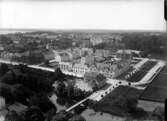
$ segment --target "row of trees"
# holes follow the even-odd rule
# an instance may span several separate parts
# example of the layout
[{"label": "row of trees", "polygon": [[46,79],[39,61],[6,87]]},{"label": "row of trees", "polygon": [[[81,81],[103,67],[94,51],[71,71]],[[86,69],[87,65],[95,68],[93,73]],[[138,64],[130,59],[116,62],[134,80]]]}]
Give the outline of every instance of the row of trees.
[{"label": "row of trees", "polygon": [[20,84],[26,87],[35,92],[41,92],[41,91],[45,93],[45,92],[49,92],[53,90],[52,84],[57,80],[58,80],[64,77],[65,76],[61,73],[60,69],[54,71],[56,72],[53,73],[44,71],[36,69],[28,68],[27,66],[23,65],[16,66],[12,66],[4,64],[1,64],[0,69],[0,73],[1,77],[0,82],[5,83],[11,85]]},{"label": "row of trees", "polygon": [[123,37],[123,43],[125,44],[126,48],[130,49],[139,50],[143,51],[147,53],[161,54],[165,54],[166,50],[165,48],[167,47],[166,44],[167,46],[166,40],[167,36],[164,34],[158,35],[160,36],[154,35],[150,35],[148,32],[146,36],[146,33],[130,33],[128,34],[124,34]]},{"label": "row of trees", "polygon": [[29,55],[23,55],[20,57],[15,57],[17,56],[12,57],[12,61],[21,62],[31,64],[37,64],[42,63],[45,59],[44,58],[44,54],[43,56],[42,52],[35,53],[31,51],[33,50],[30,50],[29,53]]},{"label": "row of trees", "polygon": [[166,35],[161,33],[160,35],[153,34],[149,33],[121,33],[122,39],[120,43],[119,40],[115,40],[112,42],[101,43],[94,46],[93,47],[93,48],[98,49],[111,49],[115,50],[123,48],[137,50],[143,51],[142,55],[145,56],[148,54],[154,54],[159,55],[157,54],[166,55],[167,42],[166,41],[167,37]]},{"label": "row of trees", "polygon": [[5,121],[86,121],[82,116],[75,114],[77,115],[75,115],[71,113],[69,113],[63,110],[56,114],[56,112],[52,111],[47,114],[46,119],[45,117],[38,107],[33,106],[29,108],[20,114],[19,114],[14,111],[9,111],[6,116]]}]

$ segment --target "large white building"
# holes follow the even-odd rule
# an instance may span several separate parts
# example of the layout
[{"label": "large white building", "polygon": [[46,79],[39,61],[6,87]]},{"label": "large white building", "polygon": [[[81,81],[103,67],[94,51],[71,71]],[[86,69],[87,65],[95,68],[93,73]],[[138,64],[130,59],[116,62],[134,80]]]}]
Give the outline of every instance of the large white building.
[{"label": "large white building", "polygon": [[70,62],[60,62],[59,65],[60,68],[63,73],[76,76],[83,77],[86,72],[93,72],[100,73],[104,75],[109,78],[113,78],[118,76],[124,72],[128,69],[129,69],[130,61],[128,60],[123,60],[113,63],[96,63],[89,66],[85,65],[87,64],[81,63],[77,63],[73,64]]},{"label": "large white building", "polygon": [[[93,56],[88,55],[84,57],[80,56],[82,57],[75,59],[73,59],[71,54],[69,53],[71,52],[58,52],[60,53],[55,53],[55,62],[57,62],[61,70],[64,74],[76,76],[80,77],[84,77],[84,74],[88,72],[91,72],[100,73],[109,78],[113,78],[118,76],[124,72],[128,69],[129,69],[131,61],[131,57],[130,53],[128,53],[120,52],[118,57],[114,59],[112,58],[108,58],[107,60],[103,57],[105,59],[100,59],[103,61],[98,61],[94,58],[96,58],[96,56],[91,55]],[[107,55],[109,55],[108,52],[107,50]],[[102,56],[99,56],[97,57],[101,57]],[[102,51],[103,52],[101,49],[100,52]]]},{"label": "large white building", "polygon": [[89,72],[89,68],[85,65],[80,63],[73,64],[69,62],[60,62],[59,65],[60,68],[63,73],[75,76],[83,77],[86,72]]}]

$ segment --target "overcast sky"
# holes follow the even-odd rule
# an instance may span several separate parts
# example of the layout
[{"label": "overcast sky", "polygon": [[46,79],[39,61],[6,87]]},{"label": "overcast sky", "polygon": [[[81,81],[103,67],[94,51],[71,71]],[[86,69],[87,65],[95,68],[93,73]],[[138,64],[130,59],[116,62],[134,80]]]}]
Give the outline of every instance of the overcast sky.
[{"label": "overcast sky", "polygon": [[52,2],[52,0],[40,2],[40,0],[36,0],[36,2],[29,0],[17,0],[15,3],[11,0],[6,1],[1,1],[0,4],[0,28],[15,28],[34,29],[32,28],[39,29],[100,29],[123,30],[165,30],[165,23],[163,15],[163,0],[119,0],[115,1],[103,0],[94,1],[94,0],[87,1],[81,0],[80,1],[76,0],[71,1],[67,0]]}]

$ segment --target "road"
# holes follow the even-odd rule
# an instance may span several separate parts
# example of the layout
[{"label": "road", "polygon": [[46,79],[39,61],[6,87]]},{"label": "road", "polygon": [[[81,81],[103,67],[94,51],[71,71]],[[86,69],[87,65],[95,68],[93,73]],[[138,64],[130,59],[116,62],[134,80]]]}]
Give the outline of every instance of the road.
[{"label": "road", "polygon": [[[101,98],[101,97],[110,92],[115,88],[121,85],[125,85],[128,86],[129,84],[130,83],[125,80],[121,80],[113,79],[108,78],[107,81],[107,83],[111,85],[110,87],[105,90],[101,90],[95,93],[94,95],[96,95],[96,98],[94,100],[99,101]],[[134,82],[130,84],[135,88],[140,89],[145,89],[139,86],[136,85],[139,85],[150,82],[150,78],[156,73],[157,74],[160,72],[156,72],[159,67],[161,67],[165,66],[165,62],[161,61],[159,61],[139,82]],[[13,62],[6,60],[0,59],[0,63],[3,63],[15,65],[24,64],[31,68],[39,69],[47,71],[54,72],[55,70],[51,68],[43,67],[42,67],[38,65],[28,65],[24,63],[14,62]],[[146,58],[138,58],[143,60],[141,61],[137,64],[135,66],[136,69],[139,69],[142,65],[148,61],[148,59]],[[90,100],[91,98],[93,101],[93,97],[92,99],[90,96]],[[155,59],[154,61],[156,61]]]},{"label": "road", "polygon": [[[77,106],[81,104],[89,99],[95,101],[99,101],[105,96],[111,92],[117,87],[121,85],[128,86],[129,86],[129,82],[128,82],[125,80],[120,80],[107,78],[107,83],[111,85],[106,89],[104,90],[100,90],[95,92],[88,97],[80,101],[66,110],[66,111],[70,111],[71,110]],[[139,86],[137,85],[139,85],[150,82],[150,77],[151,79],[153,75],[155,76],[154,74],[158,75],[157,74],[161,71],[157,69],[161,68],[162,69],[165,65],[166,64],[162,61],[158,61],[158,62],[140,81],[136,83],[136,82],[131,83],[131,86],[138,89],[144,89],[143,87]],[[54,72],[55,70],[51,68],[43,67],[42,67],[38,65],[29,65],[25,64],[29,67],[32,68],[39,69],[47,71]],[[13,62],[5,60],[0,59],[0,63],[3,63],[15,65],[24,64],[24,63]],[[135,69],[139,69],[144,63],[148,61],[148,59],[143,59],[142,61],[137,64],[136,63]]]}]

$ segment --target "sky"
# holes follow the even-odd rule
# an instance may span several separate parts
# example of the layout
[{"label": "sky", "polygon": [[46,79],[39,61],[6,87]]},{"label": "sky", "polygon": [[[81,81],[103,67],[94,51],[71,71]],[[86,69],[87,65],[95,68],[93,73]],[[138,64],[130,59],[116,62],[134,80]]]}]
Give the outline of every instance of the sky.
[{"label": "sky", "polygon": [[163,15],[163,0],[119,0],[115,1],[111,0],[95,0],[97,1],[92,0],[88,1],[80,0],[64,0],[62,1],[58,0],[54,2],[51,0],[34,0],[36,1],[28,0],[17,0],[14,2],[11,0],[0,0],[0,28],[3,29],[49,29],[53,30],[60,29],[70,30],[77,29],[94,29],[117,30],[135,30],[160,31],[164,31],[166,26]]}]

